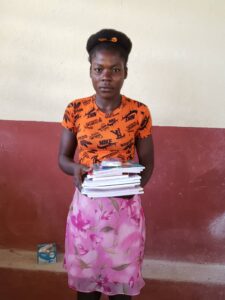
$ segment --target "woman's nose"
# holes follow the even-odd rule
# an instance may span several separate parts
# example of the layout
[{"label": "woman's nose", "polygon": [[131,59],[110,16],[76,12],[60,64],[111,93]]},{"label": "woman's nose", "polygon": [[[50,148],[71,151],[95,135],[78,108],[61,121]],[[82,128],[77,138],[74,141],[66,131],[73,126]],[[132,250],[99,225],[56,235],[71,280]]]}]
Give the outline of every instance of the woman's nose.
[{"label": "woman's nose", "polygon": [[111,71],[107,69],[105,69],[104,71],[103,69],[102,80],[111,80]]}]

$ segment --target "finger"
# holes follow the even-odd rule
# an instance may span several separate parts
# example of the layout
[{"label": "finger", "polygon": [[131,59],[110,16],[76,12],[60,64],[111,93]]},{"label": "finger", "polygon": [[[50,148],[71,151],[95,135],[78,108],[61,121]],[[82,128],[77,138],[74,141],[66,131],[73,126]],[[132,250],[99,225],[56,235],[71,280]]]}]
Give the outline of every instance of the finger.
[{"label": "finger", "polygon": [[74,176],[74,181],[75,185],[79,190],[80,192],[81,188],[82,179],[80,174],[76,174],[76,176]]},{"label": "finger", "polygon": [[74,184],[77,189],[79,185],[79,184],[77,180],[78,179],[74,179]]},{"label": "finger", "polygon": [[81,185],[80,185],[78,187],[77,185],[77,189],[80,191],[78,192],[81,192],[81,188],[82,190]]},{"label": "finger", "polygon": [[83,166],[81,170],[83,174],[84,174],[92,170],[92,168],[91,167]]},{"label": "finger", "polygon": [[81,193],[82,188],[81,184],[77,184],[76,187]]}]

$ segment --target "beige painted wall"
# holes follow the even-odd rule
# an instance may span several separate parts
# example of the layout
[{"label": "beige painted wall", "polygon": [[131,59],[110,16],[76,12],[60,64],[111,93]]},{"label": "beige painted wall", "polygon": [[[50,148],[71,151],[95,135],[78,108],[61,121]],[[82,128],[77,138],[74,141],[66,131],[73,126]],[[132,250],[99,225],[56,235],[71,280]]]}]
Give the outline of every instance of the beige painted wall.
[{"label": "beige painted wall", "polygon": [[60,121],[65,107],[71,99],[94,94],[89,77],[89,66],[85,49],[86,41],[89,35],[103,28],[115,28],[125,32],[133,40],[133,49],[131,53],[129,64],[129,75],[122,92],[132,98],[141,100],[151,108],[154,125],[196,126],[205,127],[225,127],[224,113],[225,109],[225,0],[115,0],[101,1],[79,0],[0,0],[0,119],[51,121]]}]

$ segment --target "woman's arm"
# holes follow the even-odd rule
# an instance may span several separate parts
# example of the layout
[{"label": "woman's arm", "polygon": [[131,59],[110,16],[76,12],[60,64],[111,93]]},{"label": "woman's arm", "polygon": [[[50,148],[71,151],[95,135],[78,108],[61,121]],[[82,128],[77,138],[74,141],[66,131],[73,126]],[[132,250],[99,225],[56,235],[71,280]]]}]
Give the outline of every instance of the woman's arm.
[{"label": "woman's arm", "polygon": [[82,177],[89,169],[87,166],[75,163],[74,160],[74,156],[77,146],[77,139],[75,135],[69,130],[65,128],[63,128],[61,136],[59,151],[58,156],[58,162],[59,166],[63,172],[74,177],[74,182],[76,187],[80,190],[81,190],[82,181]]},{"label": "woman's arm", "polygon": [[77,146],[77,141],[76,137],[72,132],[65,128],[63,128],[62,131],[60,142],[58,157],[58,164],[62,171],[69,175],[74,175],[74,165],[75,163],[73,159]]},{"label": "woman's arm", "polygon": [[139,163],[144,166],[145,166],[145,168],[141,174],[141,186],[144,187],[149,180],[153,172],[154,166],[154,149],[152,135],[149,136],[145,138],[137,138],[135,143],[138,156],[139,160]]}]

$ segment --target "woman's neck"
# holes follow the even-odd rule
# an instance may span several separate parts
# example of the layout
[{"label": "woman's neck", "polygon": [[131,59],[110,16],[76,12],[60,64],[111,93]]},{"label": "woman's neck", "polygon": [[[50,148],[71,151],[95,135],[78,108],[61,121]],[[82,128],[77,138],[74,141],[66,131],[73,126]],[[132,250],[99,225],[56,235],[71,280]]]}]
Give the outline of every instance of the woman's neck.
[{"label": "woman's neck", "polygon": [[96,104],[102,111],[106,113],[110,113],[115,109],[120,106],[122,100],[122,96],[120,95],[117,96],[113,98],[103,98],[100,96],[96,94],[95,99],[96,100]]}]

